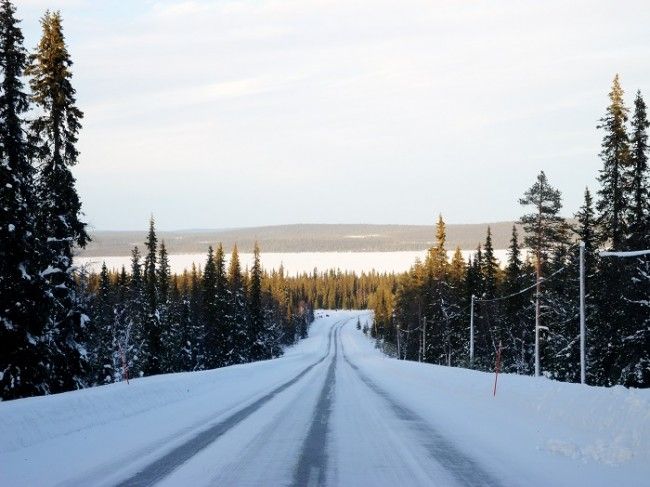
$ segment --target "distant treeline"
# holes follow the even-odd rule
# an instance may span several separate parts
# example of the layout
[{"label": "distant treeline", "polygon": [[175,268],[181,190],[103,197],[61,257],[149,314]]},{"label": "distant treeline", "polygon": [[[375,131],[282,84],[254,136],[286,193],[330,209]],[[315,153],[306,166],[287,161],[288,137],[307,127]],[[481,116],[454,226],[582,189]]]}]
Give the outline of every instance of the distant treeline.
[{"label": "distant treeline", "polygon": [[237,247],[233,248],[227,270],[223,246],[219,244],[215,251],[210,246],[202,272],[195,267],[181,275],[171,275],[164,241],[158,244],[153,218],[145,244],[146,252],[143,258],[137,246],[133,249],[130,269],[122,268],[121,272],[110,272],[104,264],[100,274],[78,277],[87,291],[90,318],[86,343],[91,374],[87,383],[92,385],[124,380],[128,374],[135,377],[171,372],[201,370],[279,357],[282,353],[283,347],[307,336],[309,323],[313,320],[312,308],[299,291],[290,288],[282,271],[269,274],[261,269],[258,246],[254,250],[254,261],[251,269],[241,270]]},{"label": "distant treeline", "polygon": [[[422,251],[432,246],[435,242],[432,237],[435,233],[435,225],[370,225],[350,224],[346,225],[312,224],[299,224],[222,230],[206,230],[158,232],[161,239],[165,240],[170,254],[194,254],[204,252],[208,243],[222,242],[225,248],[232,248],[236,243],[241,252],[251,253],[256,242],[266,252],[315,252]],[[491,227],[495,248],[504,250],[507,246],[513,222],[498,222],[487,224],[456,224],[448,225],[448,242],[452,248],[459,246],[463,249],[473,249],[483,239],[487,226]],[[78,256],[100,257],[129,255],[133,243],[140,240],[139,232],[123,231],[96,231],[91,233],[92,241],[83,249],[78,250]]]}]

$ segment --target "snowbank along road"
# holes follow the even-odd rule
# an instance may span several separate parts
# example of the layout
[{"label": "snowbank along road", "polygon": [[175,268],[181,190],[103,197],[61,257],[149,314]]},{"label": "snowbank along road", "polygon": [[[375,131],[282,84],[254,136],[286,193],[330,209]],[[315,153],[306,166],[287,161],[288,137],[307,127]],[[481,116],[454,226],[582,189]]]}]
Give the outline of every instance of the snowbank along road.
[{"label": "snowbank along road", "polygon": [[[287,351],[281,359],[202,372],[165,375],[48,397],[0,403],[0,485],[105,485],[138,486],[154,485],[335,486],[430,485],[451,486],[566,485],[642,485],[648,478],[649,395],[644,391],[590,388],[506,375],[496,399],[491,394],[492,376],[484,373],[393,360],[383,356],[356,326],[357,319],[363,324],[373,319],[368,312],[320,312],[310,331],[310,337]],[[595,415],[585,422],[575,410],[577,403]],[[618,428],[610,415],[624,415],[627,426]]]}]

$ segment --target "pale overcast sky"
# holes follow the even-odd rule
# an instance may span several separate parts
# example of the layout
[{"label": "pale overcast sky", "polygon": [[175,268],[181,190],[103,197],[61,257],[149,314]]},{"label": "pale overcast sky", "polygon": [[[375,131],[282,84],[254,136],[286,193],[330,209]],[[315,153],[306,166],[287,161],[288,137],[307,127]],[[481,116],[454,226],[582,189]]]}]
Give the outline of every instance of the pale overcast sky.
[{"label": "pale overcast sky", "polygon": [[15,0],[30,50],[37,42],[40,16],[46,8],[62,10],[66,36],[74,62],[74,83],[85,118],[80,140],[81,163],[74,169],[88,222],[96,229],[144,229],[152,211],[161,229],[212,228],[291,223],[432,223],[440,211],[448,222],[463,223],[516,219],[523,212],[516,202],[541,168],[563,193],[567,216],[579,207],[585,185],[595,188],[600,138],[596,125],[606,106],[611,79],[619,71],[629,105],[638,88],[650,103],[650,1],[612,1],[254,0]]}]

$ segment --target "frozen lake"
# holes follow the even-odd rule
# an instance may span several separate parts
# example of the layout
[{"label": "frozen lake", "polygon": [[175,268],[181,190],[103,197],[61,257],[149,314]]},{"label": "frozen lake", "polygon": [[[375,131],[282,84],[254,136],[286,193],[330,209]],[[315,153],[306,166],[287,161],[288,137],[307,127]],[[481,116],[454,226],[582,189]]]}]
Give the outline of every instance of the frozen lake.
[{"label": "frozen lake", "polygon": [[[374,269],[379,272],[403,272],[408,270],[413,264],[416,258],[424,259],[427,251],[397,251],[393,252],[306,252],[284,253],[261,253],[262,266],[267,270],[278,269],[281,264],[290,275],[305,272],[311,272],[315,267],[319,270],[339,269],[343,271],[368,272]],[[119,269],[124,265],[128,270],[130,266],[130,256],[107,256],[105,257],[77,257],[74,262],[78,265],[87,265],[93,270],[98,271],[104,261],[110,269]],[[181,273],[186,269],[190,269],[193,263],[203,268],[207,254],[177,254],[169,256],[170,264],[173,273]],[[240,253],[242,267],[251,266],[253,257],[252,253]],[[496,255],[502,265],[506,258],[506,250],[495,250]],[[462,251],[466,259],[475,251]],[[450,250],[449,257],[454,254]]]}]

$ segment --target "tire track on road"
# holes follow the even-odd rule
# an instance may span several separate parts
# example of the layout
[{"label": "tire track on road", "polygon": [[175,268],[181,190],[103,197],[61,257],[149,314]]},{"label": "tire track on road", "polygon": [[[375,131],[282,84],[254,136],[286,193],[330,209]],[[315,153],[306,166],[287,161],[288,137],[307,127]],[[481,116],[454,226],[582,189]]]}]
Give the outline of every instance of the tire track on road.
[{"label": "tire track on road", "polygon": [[315,367],[326,360],[330,354],[333,342],[336,354],[336,343],[333,339],[337,326],[345,320],[340,320],[334,324],[329,334],[327,351],[324,356],[304,369],[292,378],[240,410],[191,438],[141,469],[134,475],[116,484],[119,487],[150,486],[166,477],[192,457],[215,441],[240,422],[244,420],[278,395],[296,383]]},{"label": "tire track on road", "polygon": [[301,454],[296,467],[292,486],[321,486],[326,485],[328,460],[326,450],[329,418],[331,413],[334,389],[336,380],[335,372],[338,350],[338,335],[343,325],[335,329],[334,342],[334,354],[329,365],[326,379],[318,399],[311,428],[303,444]]},{"label": "tire track on road", "polygon": [[383,389],[361,372],[360,368],[350,360],[346,353],[339,333],[340,346],[343,359],[356,373],[360,380],[374,393],[383,399],[393,413],[402,421],[415,427],[414,429],[421,439],[421,443],[432,458],[450,472],[459,484],[464,486],[501,487],[502,485],[498,480],[474,460],[458,449],[453,443],[443,436],[425,420],[414,412],[396,401]]}]

